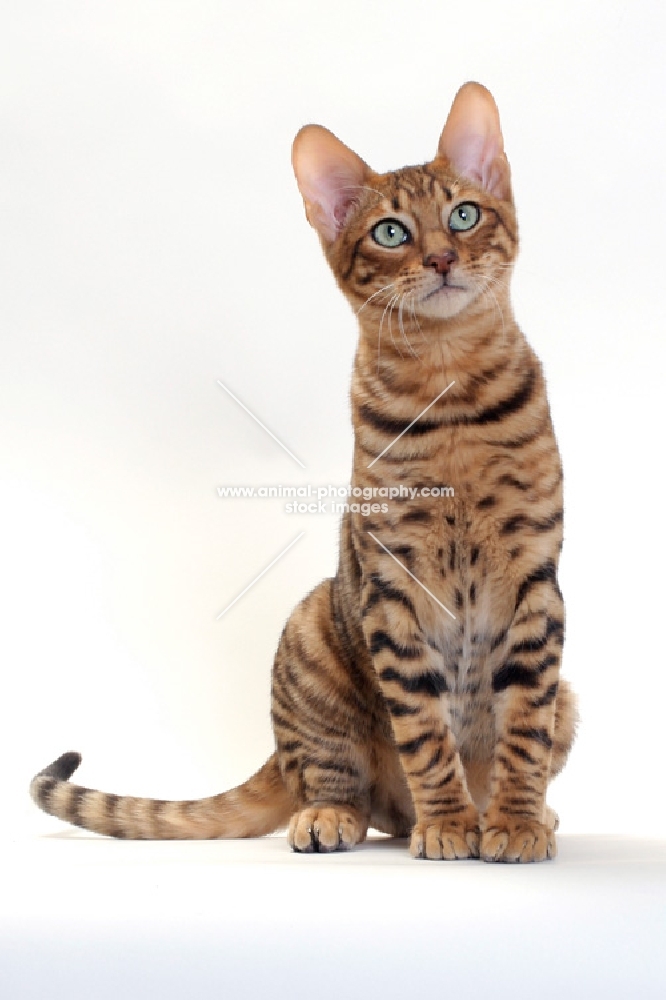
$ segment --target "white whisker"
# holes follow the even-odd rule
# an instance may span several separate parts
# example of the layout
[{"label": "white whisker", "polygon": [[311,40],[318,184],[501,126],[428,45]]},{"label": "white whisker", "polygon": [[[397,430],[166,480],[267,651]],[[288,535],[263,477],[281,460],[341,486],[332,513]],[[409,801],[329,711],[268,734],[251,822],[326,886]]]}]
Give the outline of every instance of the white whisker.
[{"label": "white whisker", "polygon": [[420,355],[415,351],[407,337],[403,321],[403,309],[406,298],[406,293],[401,296],[399,306],[398,314],[399,324],[402,336],[409,350],[414,357],[420,359]]},{"label": "white whisker", "polygon": [[394,287],[395,282],[391,282],[385,286],[384,286],[369,296],[359,308],[356,312],[357,317],[361,311],[365,308],[365,306],[377,296],[386,291]]},{"label": "white whisker", "polygon": [[424,341],[423,331],[418,320],[415,308],[416,295],[416,291],[412,291],[411,296],[410,307],[413,321],[418,329],[420,336],[422,341]]},{"label": "white whisker", "polygon": [[391,324],[390,317],[393,306],[399,295],[393,295],[385,307],[380,321],[379,328],[378,339],[381,340],[381,335],[385,317],[388,310],[389,320],[389,332],[391,335],[391,339],[395,348],[402,358],[403,356],[396,344],[393,338],[391,330]]},{"label": "white whisker", "polygon": [[400,297],[399,294],[395,294],[389,303],[390,307],[388,315],[388,328],[391,341],[395,349],[400,355],[401,359],[405,358],[402,352],[396,343],[393,335],[392,326],[392,313],[394,308]]}]

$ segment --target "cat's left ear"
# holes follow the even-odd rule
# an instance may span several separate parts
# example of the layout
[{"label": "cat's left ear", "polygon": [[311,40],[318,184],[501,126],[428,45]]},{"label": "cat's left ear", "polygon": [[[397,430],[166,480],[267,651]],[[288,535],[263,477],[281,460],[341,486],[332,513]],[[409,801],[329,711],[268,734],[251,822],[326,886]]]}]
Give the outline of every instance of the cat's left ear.
[{"label": "cat's left ear", "polygon": [[300,130],[294,141],[292,151],[292,163],[299,189],[304,200],[308,220],[326,242],[333,242],[344,224],[353,203],[358,199],[361,189],[370,170],[364,161],[326,129],[317,125],[307,125]]},{"label": "cat's left ear", "polygon": [[505,154],[498,110],[493,97],[487,89],[478,83],[470,82],[463,85],[457,93],[439,142],[438,155],[446,157],[460,174],[478,183],[489,193],[502,200],[511,199],[510,169]]}]

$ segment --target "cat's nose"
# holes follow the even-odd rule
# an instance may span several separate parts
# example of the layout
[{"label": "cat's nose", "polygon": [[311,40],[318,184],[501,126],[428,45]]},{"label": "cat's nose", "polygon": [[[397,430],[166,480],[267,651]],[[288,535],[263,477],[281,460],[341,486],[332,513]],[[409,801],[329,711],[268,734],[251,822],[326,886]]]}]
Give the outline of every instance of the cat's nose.
[{"label": "cat's nose", "polygon": [[441,253],[432,253],[427,256],[424,261],[424,266],[434,268],[437,274],[448,274],[452,264],[457,261],[457,254],[452,250],[448,250]]}]

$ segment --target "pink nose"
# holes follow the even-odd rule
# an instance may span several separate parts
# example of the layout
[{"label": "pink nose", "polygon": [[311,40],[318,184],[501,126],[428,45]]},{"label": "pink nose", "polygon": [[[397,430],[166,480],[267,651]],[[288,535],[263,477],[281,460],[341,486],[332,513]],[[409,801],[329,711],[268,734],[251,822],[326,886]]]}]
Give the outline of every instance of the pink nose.
[{"label": "pink nose", "polygon": [[438,254],[432,253],[425,258],[424,263],[425,267],[433,267],[437,274],[448,274],[452,264],[457,261],[457,255],[452,249]]}]

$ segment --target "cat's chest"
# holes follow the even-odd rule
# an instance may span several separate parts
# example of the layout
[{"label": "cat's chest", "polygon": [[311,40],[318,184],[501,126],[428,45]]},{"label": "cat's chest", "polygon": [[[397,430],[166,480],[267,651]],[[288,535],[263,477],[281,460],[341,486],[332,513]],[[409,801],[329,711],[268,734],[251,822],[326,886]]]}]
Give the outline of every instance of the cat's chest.
[{"label": "cat's chest", "polygon": [[382,505],[388,509],[353,516],[354,531],[363,538],[363,566],[368,573],[374,572],[379,562],[390,568],[393,579],[400,580],[413,596],[421,627],[429,640],[446,652],[448,661],[457,661],[461,677],[468,670],[474,648],[484,650],[506,622],[511,612],[510,553],[500,537],[492,514],[479,509],[475,498],[442,494],[442,487],[430,486],[427,496],[397,498]]},{"label": "cat's chest", "polygon": [[354,517],[354,530],[363,534],[364,544],[361,565],[368,577],[377,572],[408,596],[433,664],[445,676],[450,723],[459,746],[471,754],[489,753],[493,738],[492,642],[510,622],[513,603],[507,552],[498,537],[497,527],[491,515],[477,510],[475,501],[460,496],[431,496],[405,501],[396,508]]}]

